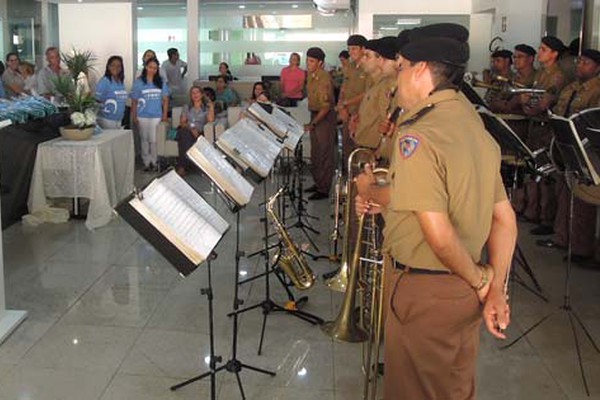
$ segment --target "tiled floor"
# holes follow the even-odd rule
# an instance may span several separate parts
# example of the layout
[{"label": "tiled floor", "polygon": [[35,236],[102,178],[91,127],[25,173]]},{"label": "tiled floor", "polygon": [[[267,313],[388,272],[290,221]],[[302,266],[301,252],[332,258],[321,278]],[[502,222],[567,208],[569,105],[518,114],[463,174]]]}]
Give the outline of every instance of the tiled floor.
[{"label": "tiled floor", "polygon": [[[199,292],[206,284],[207,271],[204,265],[186,279],[181,278],[162,256],[122,221],[116,219],[108,226],[90,233],[80,221],[30,228],[17,224],[3,232],[7,301],[9,308],[28,310],[29,318],[0,348],[0,400],[130,400],[209,399],[209,381],[197,382],[173,393],[169,386],[206,371],[205,358],[208,352],[207,300]],[[274,378],[248,370],[240,372],[248,399],[361,399],[362,375],[360,368],[360,345],[333,342],[316,327],[284,314],[268,315],[263,355],[256,355],[263,313],[257,309],[240,316],[239,358],[247,364],[277,372]],[[510,350],[499,351],[499,343],[483,332],[479,364],[479,399],[585,399],[571,332],[566,313],[557,313]],[[551,302],[546,304],[515,284],[512,292],[514,321],[508,332],[513,337],[548,313],[556,310],[562,300],[565,265],[560,252],[536,247],[534,238],[528,235],[529,225],[521,225],[520,243]],[[225,315],[231,310],[233,291],[234,229],[217,248],[218,258],[213,264],[217,353],[227,359],[231,353],[231,320]],[[587,271],[574,267],[571,302],[596,340],[600,341],[600,272]],[[329,320],[337,314],[343,295],[327,290],[320,281],[307,293],[310,298],[304,309]],[[262,190],[257,190],[253,204],[242,212],[242,247],[248,253],[259,248],[261,230],[259,204]],[[600,400],[600,357],[578,331],[592,397]],[[330,228],[329,202],[310,204],[310,212],[324,217],[314,225],[323,232],[317,239],[323,253],[327,253]],[[223,371],[217,377],[219,399],[241,399],[234,375]],[[254,304],[265,296],[263,279],[241,287],[240,294],[246,305]],[[242,260],[242,268],[249,276],[262,270],[264,261],[258,257]],[[234,220],[213,192],[204,196],[233,224]],[[273,298],[280,303],[286,300],[281,285],[272,282]],[[330,269],[327,261],[310,262],[317,275]],[[300,243],[307,241],[296,231],[292,231]],[[198,177],[192,176],[193,181],[208,186]]]}]

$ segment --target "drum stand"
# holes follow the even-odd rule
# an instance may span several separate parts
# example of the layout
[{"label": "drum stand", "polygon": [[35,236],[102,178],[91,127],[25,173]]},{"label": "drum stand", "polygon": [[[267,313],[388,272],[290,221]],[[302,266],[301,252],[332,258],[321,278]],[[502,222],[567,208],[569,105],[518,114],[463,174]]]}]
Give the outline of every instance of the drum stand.
[{"label": "drum stand", "polygon": [[[579,367],[585,391],[588,397],[590,396],[588,384],[583,363],[579,339],[576,327],[579,326],[597,353],[600,353],[600,349],[591,335],[589,331],[583,323],[578,314],[571,305],[571,294],[570,290],[572,262],[571,260],[572,252],[572,234],[574,195],[573,191],[571,190],[568,222],[569,232],[567,254],[567,263],[564,286],[564,291],[563,304],[554,312],[545,316],[528,328],[518,337],[510,343],[500,348],[503,349],[508,349],[518,342],[550,318],[558,314],[566,314],[572,331],[578,362]],[[576,181],[576,177],[575,172],[565,171],[565,178],[571,189]]]}]

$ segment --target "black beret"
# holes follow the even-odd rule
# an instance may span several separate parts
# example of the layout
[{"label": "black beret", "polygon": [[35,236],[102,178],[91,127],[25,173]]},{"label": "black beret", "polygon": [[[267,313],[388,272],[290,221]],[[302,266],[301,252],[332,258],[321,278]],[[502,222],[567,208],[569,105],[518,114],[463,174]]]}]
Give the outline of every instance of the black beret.
[{"label": "black beret", "polygon": [[358,34],[354,34],[349,37],[347,41],[347,45],[350,46],[358,46],[365,47],[367,40],[364,36]]},{"label": "black beret", "polygon": [[398,34],[396,47],[399,53],[402,49],[409,41],[412,29],[405,29]]},{"label": "black beret", "polygon": [[541,39],[541,42],[551,49],[560,53],[564,51],[566,48],[564,44],[561,40],[556,37],[552,36],[546,36]]},{"label": "black beret", "polygon": [[325,57],[325,54],[321,48],[317,47],[312,47],[308,49],[306,53],[307,57],[315,58],[316,59],[320,61],[324,61]]},{"label": "black beret", "polygon": [[512,58],[513,53],[509,50],[504,49],[502,50],[497,50],[492,53],[491,57],[494,58]]},{"label": "black beret", "polygon": [[397,37],[383,37],[379,39],[369,40],[365,47],[377,53],[382,57],[391,60],[395,60],[396,54],[398,53],[397,46]]},{"label": "black beret", "polygon": [[410,32],[409,39],[409,43],[404,46],[401,51],[403,56],[412,61],[435,61],[457,66],[464,66],[469,59],[468,30],[460,25],[448,23],[440,23],[426,26],[414,29]]},{"label": "black beret", "polygon": [[581,57],[585,57],[593,61],[597,64],[600,65],[600,51],[599,51],[592,49],[583,49],[581,53]]},{"label": "black beret", "polygon": [[536,54],[536,50],[532,47],[526,44],[519,44],[514,47],[515,52],[516,51],[518,51],[527,54],[531,56],[535,56]]}]

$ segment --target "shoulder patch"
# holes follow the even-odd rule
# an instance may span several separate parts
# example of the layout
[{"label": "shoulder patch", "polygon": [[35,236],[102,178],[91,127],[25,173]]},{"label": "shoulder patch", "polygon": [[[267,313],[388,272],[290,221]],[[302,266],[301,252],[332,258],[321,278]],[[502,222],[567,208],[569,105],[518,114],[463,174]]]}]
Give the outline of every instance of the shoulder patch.
[{"label": "shoulder patch", "polygon": [[403,159],[407,159],[411,157],[417,150],[420,143],[420,139],[413,135],[405,135],[399,139],[400,153]]}]

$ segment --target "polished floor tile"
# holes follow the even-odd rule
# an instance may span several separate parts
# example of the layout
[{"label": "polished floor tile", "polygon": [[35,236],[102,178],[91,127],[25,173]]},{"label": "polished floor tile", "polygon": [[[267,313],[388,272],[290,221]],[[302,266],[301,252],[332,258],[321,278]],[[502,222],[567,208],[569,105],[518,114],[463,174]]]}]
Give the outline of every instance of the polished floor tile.
[{"label": "polished floor tile", "polygon": [[[210,381],[196,382],[174,393],[168,387],[207,371],[209,321],[207,296],[202,293],[209,283],[206,264],[184,279],[156,250],[123,221],[118,218],[105,227],[90,232],[80,220],[57,225],[46,224],[33,228],[17,224],[3,232],[7,305],[11,308],[28,310],[29,317],[0,348],[0,400],[136,400],[209,399]],[[550,302],[544,302],[526,289],[534,287],[525,265],[516,265],[510,291],[514,321],[508,330],[509,342],[549,313],[558,312],[510,348],[505,349],[483,329],[478,364],[478,399],[554,400],[584,399],[584,392],[571,329],[565,313],[558,310],[563,301],[566,266],[559,251],[539,248],[528,232],[532,225],[522,224],[519,242],[532,271]],[[237,359],[247,365],[276,372],[275,378],[244,368],[239,375],[248,399],[310,399],[362,400],[361,344],[336,343],[318,327],[284,312],[267,312],[262,355],[257,355],[265,309],[259,305],[266,299],[265,280],[263,276],[239,287],[240,307],[260,306],[240,314]],[[233,319],[227,316],[233,305],[235,262],[235,220],[215,193],[205,196],[233,226],[216,249],[218,257],[211,265],[213,285],[215,346],[222,365],[232,358]],[[570,289],[571,303],[595,340],[600,340],[600,272],[582,270],[573,265]],[[247,257],[262,247],[262,187],[258,187],[254,201],[242,211],[241,241],[240,280],[251,278],[264,271],[264,256]],[[345,295],[328,290],[319,276],[335,267],[327,261],[305,257],[318,279],[313,288],[302,292],[290,288],[297,301],[306,295],[308,302],[300,302],[300,309],[328,320],[336,318]],[[310,223],[323,233],[315,238],[320,251],[310,248],[303,232],[296,228],[289,230],[299,247],[327,256],[331,229],[330,202],[309,202],[309,213],[323,217]],[[600,397],[600,358],[579,330],[578,334],[592,399]],[[218,399],[231,400],[241,399],[235,374],[225,371],[216,375]],[[270,299],[282,306],[289,300],[288,293],[273,273],[269,277]],[[206,193],[205,179],[192,174],[188,177]],[[277,251],[271,250],[270,261]]]}]

